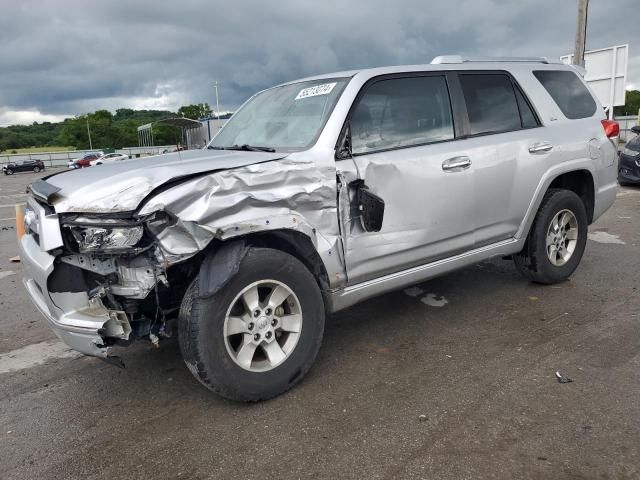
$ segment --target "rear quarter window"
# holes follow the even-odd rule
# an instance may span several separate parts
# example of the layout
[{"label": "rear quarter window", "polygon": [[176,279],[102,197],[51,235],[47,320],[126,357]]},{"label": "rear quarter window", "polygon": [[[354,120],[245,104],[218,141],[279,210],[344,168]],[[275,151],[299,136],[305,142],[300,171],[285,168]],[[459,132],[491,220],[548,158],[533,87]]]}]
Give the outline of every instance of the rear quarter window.
[{"label": "rear quarter window", "polygon": [[575,73],[568,71],[537,70],[532,72],[551,96],[562,112],[569,119],[576,119],[587,118],[593,116],[597,109],[597,105],[589,91]]}]

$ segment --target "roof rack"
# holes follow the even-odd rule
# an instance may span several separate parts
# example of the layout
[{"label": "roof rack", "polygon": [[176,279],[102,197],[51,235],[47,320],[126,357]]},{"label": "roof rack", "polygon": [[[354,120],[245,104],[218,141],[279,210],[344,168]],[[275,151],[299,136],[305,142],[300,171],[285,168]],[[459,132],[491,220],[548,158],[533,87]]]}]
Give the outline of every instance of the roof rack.
[{"label": "roof rack", "polygon": [[431,64],[449,64],[472,63],[541,63],[545,64],[556,63],[551,61],[545,57],[473,57],[458,55],[444,55],[435,57],[431,62]]}]

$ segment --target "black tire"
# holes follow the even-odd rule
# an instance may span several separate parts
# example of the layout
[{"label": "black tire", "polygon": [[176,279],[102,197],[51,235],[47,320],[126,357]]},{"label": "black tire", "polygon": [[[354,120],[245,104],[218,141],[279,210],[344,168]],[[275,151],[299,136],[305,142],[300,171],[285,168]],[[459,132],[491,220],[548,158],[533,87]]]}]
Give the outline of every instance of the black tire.
[{"label": "black tire", "polygon": [[[310,368],[320,347],[323,335],[325,316],[323,299],[315,278],[298,259],[281,251],[267,248],[250,248],[240,265],[239,272],[218,291],[209,298],[199,298],[198,279],[193,281],[183,299],[179,319],[179,344],[184,361],[191,372],[202,384],[219,395],[232,400],[252,402],[269,399],[285,392],[298,383]],[[299,301],[303,318],[301,331],[296,345],[284,362],[267,371],[255,372],[244,369],[235,362],[227,350],[223,333],[226,312],[238,294],[252,283],[268,279],[281,282],[291,289]]]},{"label": "black tire", "polygon": [[[545,195],[537,213],[523,249],[520,253],[513,256],[514,263],[518,271],[526,278],[534,282],[544,284],[554,284],[565,280],[575,271],[583,255],[587,239],[588,223],[585,205],[579,196],[572,191],[560,189],[549,189]],[[564,265],[557,266],[552,263],[547,254],[546,239],[547,231],[552,220],[561,210],[569,210],[576,217],[578,234],[574,251]]]},{"label": "black tire", "polygon": [[6,175],[13,175],[13,170],[9,169],[6,169],[5,172]]},{"label": "black tire", "polygon": [[40,171],[40,167],[37,166],[33,168],[34,173],[39,173]]}]

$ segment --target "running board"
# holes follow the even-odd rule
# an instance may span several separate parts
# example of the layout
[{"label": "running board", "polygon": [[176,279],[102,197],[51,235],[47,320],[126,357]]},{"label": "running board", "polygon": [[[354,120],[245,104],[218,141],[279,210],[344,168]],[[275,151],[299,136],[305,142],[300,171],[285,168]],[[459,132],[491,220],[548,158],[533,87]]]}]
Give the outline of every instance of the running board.
[{"label": "running board", "polygon": [[466,252],[455,256],[390,274],[327,293],[325,297],[329,311],[334,312],[341,310],[369,298],[427,280],[451,271],[469,266],[492,257],[510,255],[521,250],[525,240],[513,238]]}]

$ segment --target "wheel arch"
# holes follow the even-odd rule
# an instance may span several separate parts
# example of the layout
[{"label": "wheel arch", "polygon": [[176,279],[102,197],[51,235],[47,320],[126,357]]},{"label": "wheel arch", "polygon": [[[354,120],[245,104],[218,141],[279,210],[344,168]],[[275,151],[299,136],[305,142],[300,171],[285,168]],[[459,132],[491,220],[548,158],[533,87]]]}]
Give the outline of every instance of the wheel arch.
[{"label": "wheel arch", "polygon": [[577,165],[565,164],[561,165],[547,173],[540,182],[533,199],[530,204],[524,219],[515,237],[523,243],[528,235],[538,210],[547,191],[552,188],[558,188],[570,190],[577,194],[582,200],[585,205],[587,213],[588,223],[591,224],[594,217],[596,188],[594,175],[592,166],[581,162]]},{"label": "wheel arch", "polygon": [[298,259],[310,272],[316,280],[321,291],[327,291],[329,287],[329,279],[327,270],[319,254],[310,238],[301,232],[287,229],[264,231],[238,236],[225,240],[214,240],[198,255],[190,260],[199,263],[199,276],[200,288],[209,295],[214,293],[226,283],[238,270],[238,266],[249,248],[256,247],[271,248],[288,254]]},{"label": "wheel arch", "polygon": [[584,203],[589,226],[593,221],[595,205],[595,186],[593,176],[590,171],[582,169],[568,172],[561,174],[555,177],[547,189],[554,188],[569,190],[577,194]]}]

